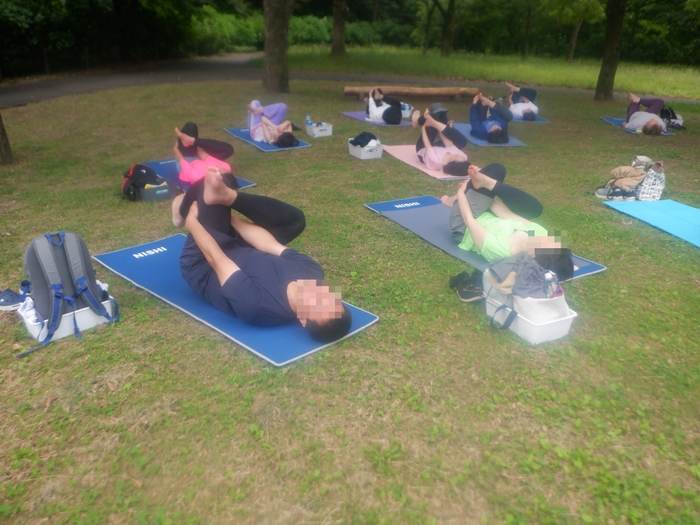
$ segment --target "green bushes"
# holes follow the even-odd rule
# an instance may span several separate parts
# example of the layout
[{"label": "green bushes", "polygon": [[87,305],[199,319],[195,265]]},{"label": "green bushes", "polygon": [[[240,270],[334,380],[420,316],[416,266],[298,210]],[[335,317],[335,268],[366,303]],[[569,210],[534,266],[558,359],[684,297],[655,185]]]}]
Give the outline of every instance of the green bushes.
[{"label": "green bushes", "polygon": [[209,6],[203,6],[200,16],[193,17],[192,23],[196,54],[205,55],[234,51],[244,48],[262,49],[264,41],[264,23],[262,15],[256,14],[245,19],[234,15],[221,14]]},{"label": "green bushes", "polygon": [[[264,43],[264,23],[262,15],[257,13],[247,18],[219,13],[211,6],[203,6],[199,14],[192,19],[193,35],[195,46],[195,54],[206,55],[252,48],[263,49]],[[349,45],[368,46],[383,44],[403,46],[412,44],[411,37],[412,27],[385,20],[374,24],[364,21],[346,24],[346,41]],[[331,42],[333,27],[331,17],[300,16],[291,18],[288,39],[290,45],[312,45],[327,44]]]}]

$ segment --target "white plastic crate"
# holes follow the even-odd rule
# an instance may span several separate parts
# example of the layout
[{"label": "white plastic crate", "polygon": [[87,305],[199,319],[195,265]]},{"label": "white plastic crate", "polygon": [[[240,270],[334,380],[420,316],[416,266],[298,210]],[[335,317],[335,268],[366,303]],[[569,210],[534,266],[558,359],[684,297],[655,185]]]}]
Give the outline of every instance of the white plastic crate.
[{"label": "white plastic crate", "polygon": [[408,108],[402,109],[402,119],[407,120],[411,120],[413,112],[415,111],[415,108],[409,105],[408,104]]},{"label": "white plastic crate", "polygon": [[[95,313],[88,307],[73,312],[70,311],[64,314],[59,325],[52,338],[53,341],[69,336],[74,334],[74,327],[73,316],[74,314],[79,330],[82,332],[97,325],[109,322],[106,318]],[[34,322],[26,318],[18,311],[18,315],[22,318],[26,328],[33,338],[39,341],[43,340],[46,336],[48,331],[48,322],[42,323],[38,322]],[[109,299],[101,303],[110,315],[112,315],[112,303]]]},{"label": "white plastic crate", "polygon": [[[568,334],[573,320],[578,314],[574,311],[568,308],[568,316],[544,323],[534,323],[518,314],[510,326],[510,330],[533,345],[562,338]],[[493,317],[496,310],[502,303],[492,297],[486,297],[486,314],[489,318]],[[505,321],[512,309],[506,307],[495,314],[495,321],[501,324]]]},{"label": "white plastic crate", "polygon": [[351,155],[363,160],[378,158],[381,158],[383,150],[382,144],[378,144],[375,146],[368,146],[362,147],[353,145],[349,141],[353,139],[348,139],[349,152]]},{"label": "white plastic crate", "polygon": [[309,125],[306,126],[306,131],[309,136],[314,137],[332,136],[332,130],[333,126],[331,124],[324,122],[316,123]]}]

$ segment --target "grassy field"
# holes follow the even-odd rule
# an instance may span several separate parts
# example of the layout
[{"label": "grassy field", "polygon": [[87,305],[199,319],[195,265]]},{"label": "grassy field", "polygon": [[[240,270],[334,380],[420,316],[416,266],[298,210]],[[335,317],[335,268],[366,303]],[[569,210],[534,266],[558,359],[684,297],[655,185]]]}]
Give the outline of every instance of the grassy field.
[{"label": "grassy field", "polygon": [[[290,49],[289,59],[291,68],[297,70],[344,73],[374,73],[458,79],[469,82],[481,81],[500,82],[505,81],[542,86],[557,86],[595,89],[600,68],[600,60],[577,60],[568,65],[563,59],[554,59],[533,57],[523,60],[517,56],[500,56],[458,52],[447,58],[442,58],[437,50],[431,50],[426,57],[421,50],[383,46],[359,48],[349,48],[348,57],[342,60],[329,58],[329,48],[324,46],[296,46]],[[689,67],[623,63],[619,65],[615,81],[615,90],[693,99],[700,99],[700,69]]]},{"label": "grassy field", "polygon": [[[591,194],[614,168],[641,154],[666,162],[667,198],[700,207],[699,106],[675,103],[690,129],[669,138],[629,135],[598,120],[598,114],[624,115],[624,101],[596,104],[588,94],[552,93],[540,98],[541,113],[551,125],[513,123],[511,134],[528,144],[523,148],[466,148],[473,163],[504,162],[511,183],[529,190],[545,204],[542,225],[567,231],[575,253],[609,266],[606,272],[566,284],[567,301],[578,314],[568,338],[532,348],[509,332],[493,332],[481,306],[460,303],[447,282],[465,266],[363,206],[370,202],[454,191],[456,184],[436,181],[388,157],[364,163],[348,155],[346,140],[369,128],[387,144],[413,144],[418,134],[411,128],[372,128],[338,115],[338,111],[360,109],[359,102],[343,98],[341,82],[293,82],[293,94],[279,97],[290,105],[290,119],[300,124],[305,113],[334,124],[334,137],[311,139],[312,148],[269,156],[236,141],[235,168],[258,185],[250,190],[289,201],[307,212],[307,230],[292,246],[320,260],[328,276],[342,280],[347,300],[382,317],[379,323],[356,337],[285,368],[275,369],[202,325],[101,268],[96,271],[119,302],[123,321],[74,338],[63,339],[20,361],[13,355],[33,345],[14,313],[0,313],[0,522],[23,524],[406,524],[523,523],[700,524],[700,329],[700,273],[698,248],[609,209]],[[202,135],[227,140],[223,127],[245,124],[244,103],[259,94],[259,82],[227,82],[139,87],[68,97],[2,110],[17,162],[0,170],[0,288],[16,287],[22,278],[22,257],[29,240],[50,230],[80,232],[93,253],[119,249],[174,234],[168,203],[129,203],[120,197],[121,173],[135,162],[170,157],[174,126],[197,120]],[[444,101],[456,121],[465,121],[469,105]]]}]

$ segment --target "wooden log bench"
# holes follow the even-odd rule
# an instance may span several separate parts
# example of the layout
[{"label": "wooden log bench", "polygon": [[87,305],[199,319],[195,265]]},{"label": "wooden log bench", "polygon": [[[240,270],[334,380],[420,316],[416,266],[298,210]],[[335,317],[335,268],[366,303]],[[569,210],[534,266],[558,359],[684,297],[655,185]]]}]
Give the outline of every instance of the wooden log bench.
[{"label": "wooden log bench", "polygon": [[[463,97],[468,97],[473,98],[480,90],[474,87],[431,87],[393,86],[379,86],[385,95],[396,96],[431,97],[449,97],[458,101]],[[363,100],[374,86],[344,86],[344,95],[354,95]]]}]

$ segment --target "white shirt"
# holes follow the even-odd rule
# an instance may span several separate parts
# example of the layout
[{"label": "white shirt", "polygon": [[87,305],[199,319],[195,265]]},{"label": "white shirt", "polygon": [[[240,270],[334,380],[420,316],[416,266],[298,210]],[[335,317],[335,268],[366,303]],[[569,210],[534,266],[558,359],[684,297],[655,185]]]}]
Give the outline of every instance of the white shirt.
[{"label": "white shirt", "polygon": [[533,111],[536,115],[538,112],[538,107],[534,103],[530,102],[520,102],[511,105],[508,109],[512,112],[514,120],[523,120],[523,112],[528,109]]},{"label": "white shirt", "polygon": [[384,122],[383,117],[384,111],[390,106],[384,104],[377,106],[374,100],[371,96],[368,101],[369,113],[365,119],[373,122]]}]

